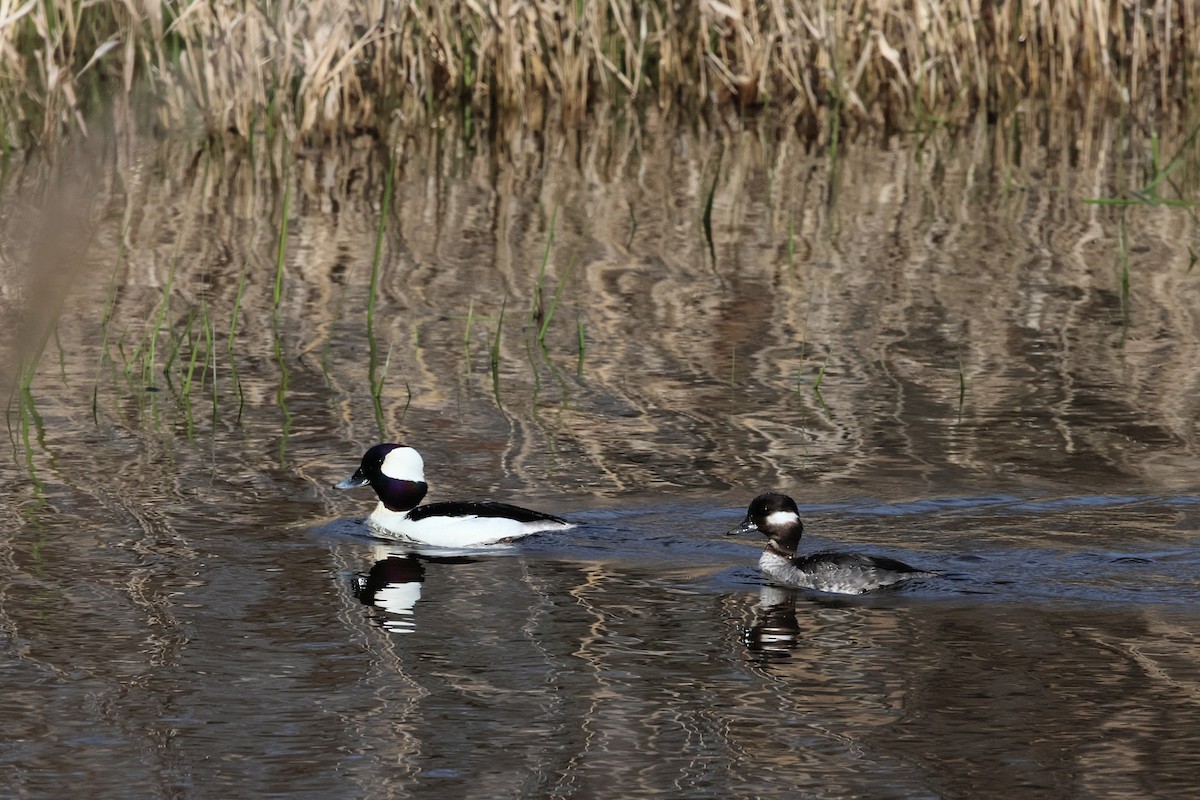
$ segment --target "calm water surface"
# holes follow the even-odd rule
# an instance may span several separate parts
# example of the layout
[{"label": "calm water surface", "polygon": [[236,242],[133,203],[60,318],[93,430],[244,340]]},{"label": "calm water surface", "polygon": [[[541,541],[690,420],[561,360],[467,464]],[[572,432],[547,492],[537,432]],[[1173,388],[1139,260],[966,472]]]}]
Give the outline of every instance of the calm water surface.
[{"label": "calm water surface", "polygon": [[[106,150],[10,165],[0,186],[0,269],[10,458],[0,461],[0,795],[15,797],[811,797],[934,798],[1191,797],[1200,760],[1200,476],[1195,422],[1200,403],[1200,272],[1190,268],[1198,230],[1186,208],[1086,204],[1138,189],[1149,146],[1103,124],[1088,134],[1052,121],[1036,133],[982,128],[955,137],[854,145],[838,157],[762,131],[681,134],[623,122],[606,131],[465,141],[456,131],[415,135],[401,150],[377,268],[373,263],[388,155],[372,143],[298,158],[220,156],[123,137]],[[413,552],[364,535],[371,493],[331,490],[378,440],[404,440],[424,452],[432,499],[489,496],[571,516],[577,529],[486,552]],[[807,547],[847,547],[901,558],[943,576],[865,599],[799,594],[764,584],[754,567],[761,541],[725,537],[753,495],[769,488],[794,494],[807,521]],[[282,270],[275,261],[283,214],[289,217]],[[712,242],[702,221],[712,192]]]}]

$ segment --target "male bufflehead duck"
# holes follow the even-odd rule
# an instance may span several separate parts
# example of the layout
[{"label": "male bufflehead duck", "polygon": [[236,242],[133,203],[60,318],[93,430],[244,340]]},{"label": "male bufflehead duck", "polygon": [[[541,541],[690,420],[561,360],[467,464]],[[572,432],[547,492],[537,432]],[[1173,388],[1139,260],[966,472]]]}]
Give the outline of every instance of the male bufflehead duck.
[{"label": "male bufflehead duck", "polygon": [[366,452],[357,471],[351,477],[333,486],[339,490],[371,485],[380,501],[367,520],[368,527],[379,537],[440,547],[469,547],[498,543],[542,531],[567,529],[574,525],[558,517],[507,504],[487,501],[456,501],[419,505],[428,488],[423,471],[423,460],[415,449],[397,444],[377,444]]},{"label": "male bufflehead duck", "polygon": [[911,579],[933,577],[936,573],[917,569],[894,559],[853,553],[823,552],[798,557],[796,550],[804,530],[796,504],[790,497],[777,493],[763,493],[751,501],[745,520],[726,535],[734,535],[757,530],[769,538],[759,562],[760,571],[771,580],[786,586],[843,594],[860,594]]}]

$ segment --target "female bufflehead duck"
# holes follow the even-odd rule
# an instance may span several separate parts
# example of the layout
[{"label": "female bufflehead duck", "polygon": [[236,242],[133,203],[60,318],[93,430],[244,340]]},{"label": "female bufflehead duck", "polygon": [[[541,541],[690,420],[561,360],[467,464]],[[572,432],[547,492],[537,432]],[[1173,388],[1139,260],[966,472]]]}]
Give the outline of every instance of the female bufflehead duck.
[{"label": "female bufflehead duck", "polygon": [[937,573],[917,569],[894,559],[853,553],[823,552],[799,557],[796,552],[803,530],[797,506],[791,497],[777,493],[763,493],[751,501],[745,520],[726,535],[734,535],[757,530],[770,538],[759,561],[760,570],[771,580],[787,586],[843,594],[860,594],[911,579],[933,577]]},{"label": "female bufflehead duck", "polygon": [[367,520],[368,527],[379,537],[441,547],[472,547],[510,540],[541,531],[567,529],[574,525],[558,517],[502,503],[485,501],[447,502],[419,505],[428,488],[423,471],[423,460],[417,451],[410,447],[390,443],[375,445],[366,452],[357,471],[349,478],[335,485],[336,489],[348,489],[371,485],[380,501]]}]

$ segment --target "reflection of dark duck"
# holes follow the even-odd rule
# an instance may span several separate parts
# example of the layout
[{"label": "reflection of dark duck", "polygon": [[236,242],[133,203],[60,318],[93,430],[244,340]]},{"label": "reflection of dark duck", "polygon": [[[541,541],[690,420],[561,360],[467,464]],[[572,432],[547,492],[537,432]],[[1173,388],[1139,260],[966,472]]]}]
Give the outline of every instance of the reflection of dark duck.
[{"label": "reflection of dark duck", "polygon": [[764,659],[776,659],[788,657],[791,650],[795,649],[800,629],[795,608],[796,593],[794,589],[765,585],[760,588],[760,599],[754,610],[754,622],[744,633],[744,643],[751,653]]},{"label": "reflection of dark duck", "polygon": [[895,559],[854,553],[823,552],[800,557],[796,552],[804,529],[796,504],[789,496],[776,493],[764,493],[752,500],[743,523],[727,533],[733,535],[757,530],[769,538],[759,562],[760,571],[771,580],[785,586],[843,594],[859,594],[886,587],[911,579],[933,577],[937,573],[917,569]]},{"label": "reflection of dark duck", "polygon": [[488,501],[444,502],[420,505],[428,489],[423,470],[423,461],[416,449],[396,444],[379,444],[367,450],[356,473],[334,486],[341,490],[371,485],[380,501],[366,522],[372,532],[383,538],[442,547],[471,547],[509,541],[542,531],[567,529],[574,525],[558,517],[504,503]]}]

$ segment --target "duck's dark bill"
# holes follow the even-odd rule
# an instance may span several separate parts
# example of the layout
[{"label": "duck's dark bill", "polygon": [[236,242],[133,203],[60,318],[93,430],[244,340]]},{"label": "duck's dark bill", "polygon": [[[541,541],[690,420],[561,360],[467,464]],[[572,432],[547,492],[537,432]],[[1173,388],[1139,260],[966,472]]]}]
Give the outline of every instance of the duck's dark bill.
[{"label": "duck's dark bill", "polygon": [[350,477],[334,485],[334,489],[352,489],[368,485],[369,481],[360,468]]},{"label": "duck's dark bill", "polygon": [[728,536],[733,536],[757,531],[757,527],[753,520],[748,517],[736,527],[727,531],[724,535]]}]

